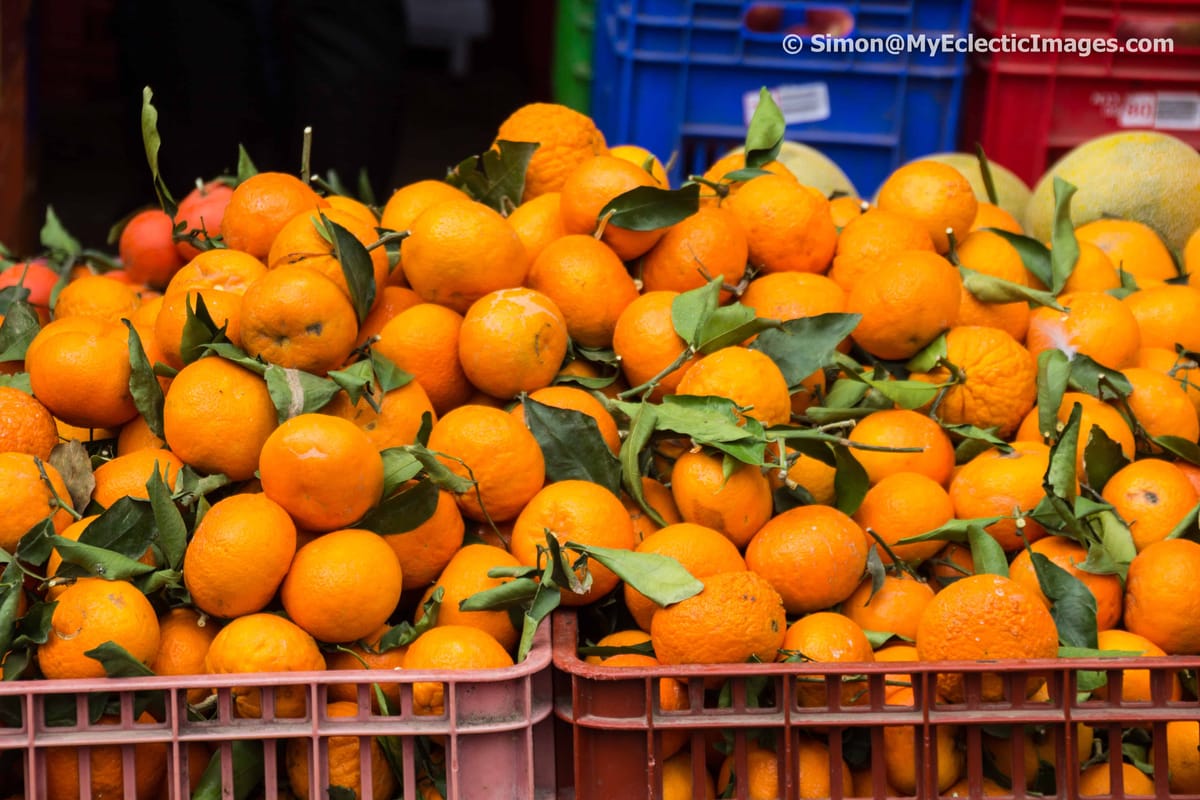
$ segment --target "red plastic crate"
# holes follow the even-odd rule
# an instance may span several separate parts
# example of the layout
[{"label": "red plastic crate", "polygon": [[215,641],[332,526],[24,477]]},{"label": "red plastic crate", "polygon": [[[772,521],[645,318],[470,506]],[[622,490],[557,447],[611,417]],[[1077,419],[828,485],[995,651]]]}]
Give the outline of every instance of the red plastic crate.
[{"label": "red plastic crate", "polygon": [[[771,731],[776,742],[780,797],[796,798],[799,775],[792,759],[800,741],[814,737],[828,744],[831,765],[864,741],[870,741],[871,798],[888,798],[883,758],[885,726],[910,726],[914,732],[918,798],[937,798],[937,730],[953,725],[966,748],[964,774],[978,797],[985,770],[981,738],[995,726],[1039,725],[1053,737],[1057,784],[1055,797],[1078,798],[1079,759],[1075,738],[1085,724],[1119,754],[1122,729],[1145,725],[1157,742],[1164,741],[1167,722],[1200,720],[1200,702],[1187,693],[1182,701],[1170,700],[1172,680],[1180,670],[1200,667],[1200,657],[1079,659],[1042,661],[839,664],[836,668],[813,663],[621,668],[595,666],[578,659],[579,621],[574,611],[559,611],[554,619],[555,713],[559,721],[557,748],[560,797],[581,800],[659,800],[662,796],[663,737],[684,730],[696,778],[703,767],[707,733],[722,732],[731,743],[735,775],[745,774],[747,745],[759,731]],[[1122,701],[1123,668],[1148,669],[1153,702]],[[906,706],[884,704],[886,673],[911,673],[915,702]],[[1099,670],[1108,676],[1109,700],[1077,699],[1078,670]],[[690,710],[663,710],[658,703],[659,681],[670,677],[686,683]],[[1193,800],[1200,795],[1172,793],[1168,785],[1165,747],[1153,752],[1155,799]],[[954,704],[939,700],[934,689],[939,675],[963,674],[965,700]],[[1013,737],[1012,763],[1007,766],[1015,787],[1025,785],[1025,740]],[[861,676],[867,684],[858,704],[842,703],[842,678]],[[815,708],[800,704],[797,688],[809,681],[825,689],[823,702]],[[982,700],[982,681],[988,675],[1000,675],[1006,700]],[[831,767],[828,776],[832,798],[855,797],[839,770]],[[729,684],[729,707],[714,707],[712,691],[705,692],[705,681]],[[1026,700],[1026,689],[1045,677],[1049,701]],[[748,701],[758,681],[769,687],[768,702],[757,708]],[[1016,787],[1005,797],[1042,797]],[[747,799],[747,787],[739,782],[734,797]],[[1120,755],[1110,763],[1110,769],[1120,769]],[[1115,790],[1110,797],[1127,796]]]},{"label": "red plastic crate", "polygon": [[[309,754],[309,786],[328,786],[327,753],[333,736],[359,736],[360,767],[369,775],[371,737],[393,737],[397,740],[403,776],[396,797],[411,800],[422,798],[417,785],[419,737],[441,737],[445,753],[446,800],[541,800],[555,797],[549,630],[544,625],[527,660],[510,668],[470,671],[351,671],[55,681],[0,682],[0,703],[19,701],[20,726],[0,728],[0,762],[13,771],[0,773],[0,796],[23,792],[29,800],[45,798],[46,752],[55,746],[77,746],[83,800],[90,798],[90,747],[120,747],[127,800],[134,800],[135,747],[146,744],[167,749],[165,784],[154,800],[188,798],[189,744],[203,743],[222,756],[222,798],[234,798],[231,750],[236,742],[262,742],[266,779],[254,797],[286,797],[287,780],[278,769],[290,741],[302,741]],[[262,719],[235,717],[233,687],[301,687],[307,698],[307,712],[300,718],[276,717],[272,693],[264,691]],[[89,701],[105,696],[120,710],[118,724],[48,725],[46,715],[56,696],[74,705],[77,719],[88,720]],[[440,716],[418,716],[413,709],[413,685],[426,680],[445,683],[445,713]],[[329,685],[353,683],[357,692],[358,716],[332,718],[324,712]],[[190,720],[185,694],[192,688],[216,689],[216,718],[204,721]],[[399,687],[400,703],[387,717],[373,711],[371,683]],[[161,700],[161,719],[147,724],[137,722],[137,701],[154,696]],[[358,800],[394,800],[375,795],[368,780]]]},{"label": "red plastic crate", "polygon": [[1185,0],[977,0],[974,13],[974,30],[977,37],[1038,36],[1062,39],[1114,39],[1122,43],[1132,37],[1173,39],[1174,53],[1093,53],[1088,56],[1060,53],[975,53],[968,85],[964,145],[969,151],[978,140],[990,157],[1033,184],[1060,155],[1084,141],[1103,134],[1134,129],[1160,129],[1200,147],[1200,2]]}]

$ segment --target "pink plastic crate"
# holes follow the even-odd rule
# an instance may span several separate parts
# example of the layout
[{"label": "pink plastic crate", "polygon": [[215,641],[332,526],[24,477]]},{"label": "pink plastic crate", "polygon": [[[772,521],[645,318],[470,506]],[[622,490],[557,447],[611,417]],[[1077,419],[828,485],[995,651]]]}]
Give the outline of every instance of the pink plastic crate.
[{"label": "pink plastic crate", "polygon": [[[355,671],[54,681],[23,681],[0,683],[0,704],[19,705],[19,727],[0,717],[0,784],[0,798],[13,793],[35,800],[46,797],[46,754],[51,747],[77,746],[82,800],[94,798],[90,788],[90,748],[119,747],[127,800],[137,799],[133,782],[138,746],[166,749],[164,785],[148,796],[156,800],[188,798],[189,746],[198,742],[221,755],[223,798],[233,798],[232,750],[237,742],[260,742],[263,748],[265,780],[251,798],[291,797],[282,767],[289,742],[302,741],[308,752],[309,786],[328,786],[327,753],[332,736],[359,736],[361,774],[370,775],[370,737],[394,737],[402,767],[401,788],[392,796],[410,800],[424,798],[417,786],[421,737],[439,737],[445,753],[446,800],[537,800],[555,797],[549,626],[543,626],[526,661],[510,668],[472,671]],[[279,718],[275,713],[274,692],[263,691],[261,720],[235,717],[233,687],[300,687],[306,697],[306,713],[300,718]],[[429,680],[445,684],[445,713],[440,716],[419,716],[413,710],[413,684]],[[329,686],[350,683],[356,686],[358,715],[332,718],[325,713]],[[188,688],[216,689],[216,707],[212,720],[190,720],[186,698]],[[400,703],[387,717],[372,710],[372,684],[399,687]],[[117,724],[89,723],[89,704],[107,697],[109,710],[120,714]],[[149,698],[157,698],[159,719],[144,724],[138,721],[139,704]],[[48,711],[62,718],[64,705],[85,722],[71,725],[48,724]],[[366,780],[358,800],[393,800],[376,795]]]}]

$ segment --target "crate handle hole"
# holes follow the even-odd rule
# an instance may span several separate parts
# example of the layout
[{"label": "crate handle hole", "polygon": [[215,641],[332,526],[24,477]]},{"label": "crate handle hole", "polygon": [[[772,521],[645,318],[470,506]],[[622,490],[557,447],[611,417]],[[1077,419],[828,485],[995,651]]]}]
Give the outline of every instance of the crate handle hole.
[{"label": "crate handle hole", "polygon": [[797,35],[807,39],[816,36],[849,37],[855,29],[855,16],[847,8],[836,6],[805,5],[799,6],[776,2],[756,2],[749,5],[743,16],[743,25],[748,33],[764,35],[776,34]]}]

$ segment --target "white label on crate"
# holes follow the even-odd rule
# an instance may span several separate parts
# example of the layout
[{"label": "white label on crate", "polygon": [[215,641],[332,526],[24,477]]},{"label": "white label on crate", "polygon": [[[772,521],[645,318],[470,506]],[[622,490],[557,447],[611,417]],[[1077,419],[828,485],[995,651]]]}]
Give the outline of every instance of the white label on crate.
[{"label": "white label on crate", "polygon": [[1108,116],[1114,116],[1121,127],[1132,128],[1151,128],[1167,130],[1200,130],[1200,92],[1139,92],[1125,95],[1115,107],[1106,103],[1101,106]]},{"label": "white label on crate", "polygon": [[[782,112],[786,125],[821,121],[830,118],[831,112],[828,85],[822,82],[778,86],[769,91]],[[743,94],[743,108],[745,125],[749,125],[759,101],[759,91],[754,91]]]}]

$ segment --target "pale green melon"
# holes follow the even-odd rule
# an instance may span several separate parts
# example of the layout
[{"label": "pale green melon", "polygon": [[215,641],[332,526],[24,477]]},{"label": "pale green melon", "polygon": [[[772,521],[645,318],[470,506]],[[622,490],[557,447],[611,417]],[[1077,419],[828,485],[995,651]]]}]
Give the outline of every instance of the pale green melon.
[{"label": "pale green melon", "polygon": [[[786,166],[802,184],[815,188],[828,197],[835,192],[855,197],[859,196],[852,182],[837,164],[818,150],[802,143],[790,141],[783,141],[777,160]],[[739,146],[725,155],[743,152],[743,148]]]}]

